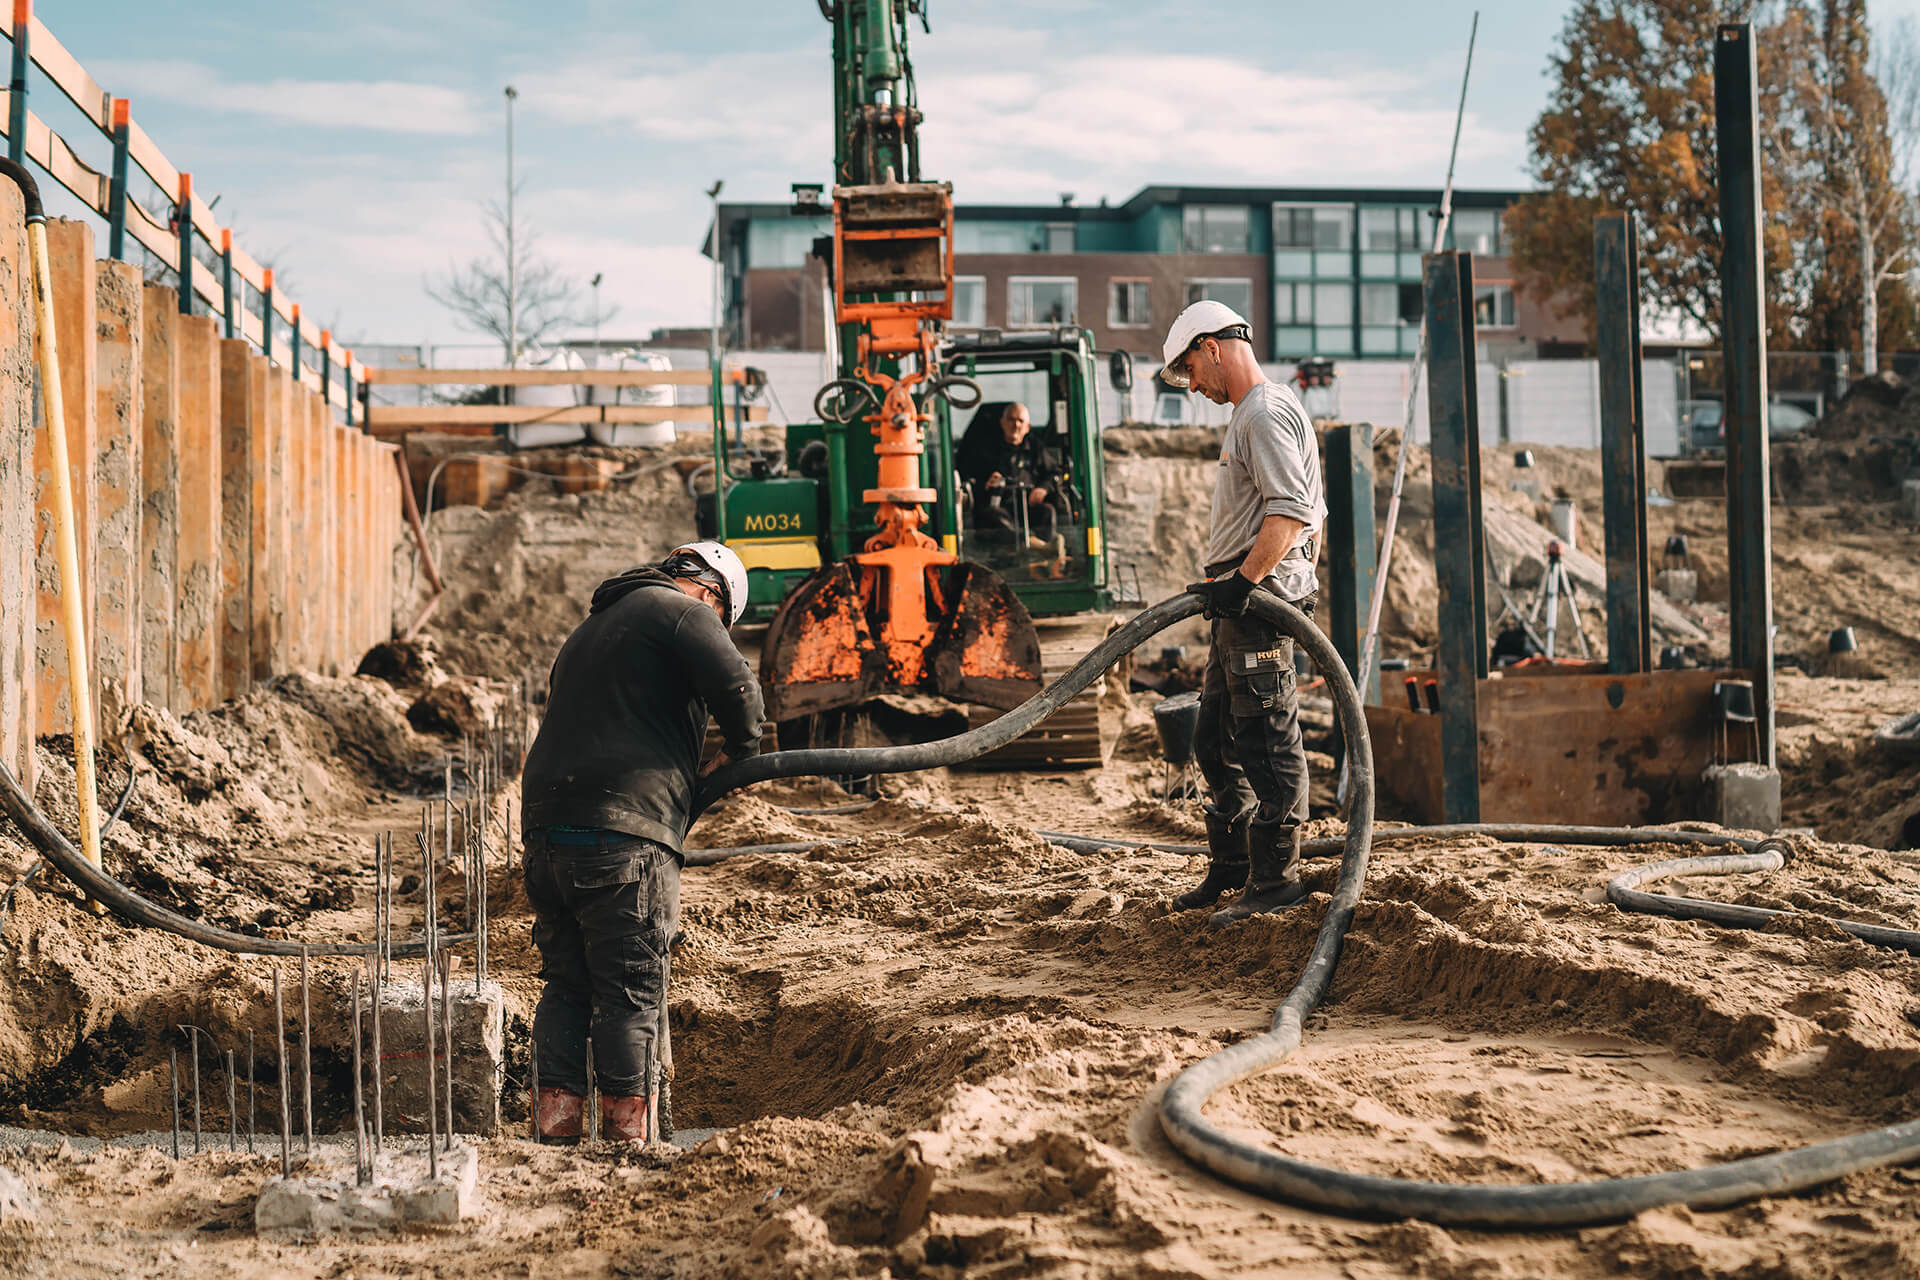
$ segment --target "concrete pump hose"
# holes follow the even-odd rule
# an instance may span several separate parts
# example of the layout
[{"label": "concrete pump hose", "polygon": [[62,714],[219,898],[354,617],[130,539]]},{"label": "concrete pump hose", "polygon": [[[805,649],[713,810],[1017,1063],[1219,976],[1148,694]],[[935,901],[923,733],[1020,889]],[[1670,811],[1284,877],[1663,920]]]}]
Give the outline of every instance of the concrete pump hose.
[{"label": "concrete pump hose", "polygon": [[[1695,1208],[1722,1208],[1761,1196],[1795,1192],[1871,1167],[1920,1159],[1920,1120],[1881,1128],[1811,1146],[1694,1170],[1577,1183],[1461,1186],[1359,1174],[1303,1161],[1243,1140],[1211,1123],[1204,1111],[1213,1095],[1277,1065],[1299,1046],[1304,1021],[1325,997],[1364,882],[1371,845],[1374,783],[1371,750],[1358,691],[1333,647],[1305,616],[1264,591],[1255,591],[1249,608],[1300,642],[1325,677],[1344,736],[1352,806],[1338,876],[1309,957],[1294,986],[1277,1007],[1270,1031],[1229,1047],[1185,1069],[1168,1084],[1159,1106],[1160,1125],[1173,1145],[1195,1163],[1230,1182],[1271,1198],[1344,1215],[1391,1220],[1414,1217],[1444,1225],[1502,1228],[1572,1227],[1620,1220],[1675,1202]],[[1201,610],[1199,597],[1185,594],[1153,606],[1116,631],[1055,684],[988,725],[940,742],[911,746],[782,752],[741,761],[706,779],[695,812],[729,790],[771,778],[858,772],[898,772],[961,763],[1012,740],[1052,713],[1122,655],[1158,631]],[[1690,843],[1736,848],[1753,857],[1715,856],[1676,864],[1696,875],[1723,863],[1728,870],[1769,869],[1778,857],[1755,842],[1719,833],[1584,827],[1463,824],[1407,831],[1424,839],[1481,836],[1510,840],[1610,845]],[[1665,863],[1642,870],[1640,880],[1655,879]]]},{"label": "concrete pump hose", "polygon": [[[1702,920],[1735,928],[1764,928],[1774,920],[1790,913],[1781,910],[1640,891],[1639,886],[1677,876],[1737,874],[1776,870],[1785,864],[1780,841],[1758,841],[1748,853],[1705,858],[1667,860],[1631,869],[1613,878],[1607,886],[1607,898],[1621,909],[1661,915],[1678,919]],[[1920,956],[1920,932],[1831,917],[1821,916],[1840,929],[1871,944]]]},{"label": "concrete pump hose", "polygon": [[[43,420],[49,439],[55,537],[68,669],[68,694],[74,741],[77,804],[83,856],[97,868],[100,863],[97,781],[93,753],[93,715],[87,633],[85,629],[67,433],[55,330],[44,212],[35,180],[22,164],[0,157],[0,173],[17,184],[23,197],[32,280]],[[93,459],[81,459],[83,468],[91,469]]]},{"label": "concrete pump hose", "polygon": [[[158,928],[202,944],[236,954],[289,956],[372,955],[380,951],[376,943],[303,943],[291,940],[261,938],[213,926],[185,917],[149,900],[119,882],[76,849],[46,817],[5,764],[0,761],[0,806],[48,861],[92,899],[133,925]],[[387,953],[394,956],[426,955],[425,942],[394,943]],[[438,937],[439,946],[467,941],[472,934],[451,934]]]}]

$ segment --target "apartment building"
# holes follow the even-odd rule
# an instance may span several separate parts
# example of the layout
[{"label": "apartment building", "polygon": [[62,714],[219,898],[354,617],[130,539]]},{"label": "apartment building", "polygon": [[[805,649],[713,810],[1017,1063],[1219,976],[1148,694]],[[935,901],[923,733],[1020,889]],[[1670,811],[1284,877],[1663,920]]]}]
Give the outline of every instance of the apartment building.
[{"label": "apartment building", "polygon": [[[1415,350],[1421,305],[1420,260],[1431,244],[1441,193],[1436,189],[1191,187],[1149,186],[1121,205],[1098,205],[956,206],[955,328],[1018,328],[1073,322],[1093,330],[1098,346],[1156,356],[1167,323],[1189,302],[1210,296],[1249,317],[1260,357],[1271,362],[1308,357],[1400,359]],[[721,204],[719,214],[730,344],[756,349],[820,350],[828,330],[825,273],[813,250],[831,231],[830,217],[797,215],[786,205]],[[1587,337],[1561,315],[1518,290],[1503,237],[1502,214],[1522,191],[1456,190],[1449,246],[1475,253],[1475,308],[1483,354],[1491,360],[1578,353]]]}]

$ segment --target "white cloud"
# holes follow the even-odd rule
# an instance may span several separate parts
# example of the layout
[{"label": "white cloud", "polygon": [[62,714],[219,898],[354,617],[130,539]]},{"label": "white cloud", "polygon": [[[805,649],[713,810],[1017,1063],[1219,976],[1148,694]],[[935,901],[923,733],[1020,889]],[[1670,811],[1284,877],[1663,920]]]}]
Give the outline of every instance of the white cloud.
[{"label": "white cloud", "polygon": [[143,98],[315,127],[436,135],[469,135],[490,127],[473,95],[463,90],[421,82],[304,80],[284,77],[252,82],[225,79],[211,67],[192,62],[157,60],[103,60],[93,68],[94,73],[114,94],[134,99],[136,112]]}]

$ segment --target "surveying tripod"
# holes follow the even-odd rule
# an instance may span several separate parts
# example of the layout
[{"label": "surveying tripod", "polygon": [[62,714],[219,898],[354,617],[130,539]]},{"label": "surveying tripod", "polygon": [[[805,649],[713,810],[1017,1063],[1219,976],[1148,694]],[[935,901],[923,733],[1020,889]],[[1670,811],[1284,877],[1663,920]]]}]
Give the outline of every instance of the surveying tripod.
[{"label": "surveying tripod", "polygon": [[1556,657],[1556,638],[1560,600],[1564,598],[1582,659],[1592,656],[1581,618],[1578,592],[1564,565],[1560,541],[1549,541],[1547,548],[1547,564],[1531,605],[1529,621],[1538,629],[1544,611],[1544,656],[1550,659]]}]

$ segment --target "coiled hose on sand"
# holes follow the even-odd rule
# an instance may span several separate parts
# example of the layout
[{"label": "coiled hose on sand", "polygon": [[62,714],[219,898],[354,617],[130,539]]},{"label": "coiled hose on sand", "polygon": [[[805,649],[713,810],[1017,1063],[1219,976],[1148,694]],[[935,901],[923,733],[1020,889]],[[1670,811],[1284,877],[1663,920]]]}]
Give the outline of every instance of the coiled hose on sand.
[{"label": "coiled hose on sand", "polygon": [[[1629,1178],[1555,1184],[1457,1185],[1357,1174],[1298,1159],[1236,1137],[1208,1120],[1204,1108],[1213,1096],[1282,1062],[1300,1043],[1303,1023],[1327,994],[1365,879],[1373,832],[1374,781],[1370,746],[1358,693],[1338,654],[1305,615],[1264,591],[1254,592],[1249,610],[1294,638],[1324,674],[1343,732],[1351,790],[1348,831],[1340,842],[1312,842],[1309,853],[1341,851],[1337,879],[1309,957],[1266,1032],[1218,1052],[1183,1070],[1166,1088],[1158,1108],[1161,1126],[1173,1145],[1202,1168],[1263,1196],[1340,1214],[1386,1219],[1419,1218],[1445,1225],[1511,1228],[1571,1227],[1618,1220],[1666,1204],[1719,1209],[1761,1196],[1795,1192],[1868,1168],[1920,1159],[1920,1120],[1893,1125],[1810,1146],[1703,1168]],[[704,780],[695,802],[696,815],[727,791],[772,778],[913,771],[962,763],[1011,741],[1060,708],[1126,653],[1160,630],[1202,611],[1201,597],[1186,593],[1153,606],[1126,623],[1046,690],[985,726],[938,742],[895,747],[833,748],[771,753],[734,763]],[[1741,849],[1740,853],[1659,863],[1622,874],[1609,887],[1609,896],[1621,907],[1751,927],[1776,915],[1764,909],[1643,893],[1635,886],[1669,876],[1768,870],[1782,865],[1777,847],[1722,834],[1681,831],[1471,824],[1395,830],[1381,838],[1436,838],[1475,834],[1506,840],[1612,845],[1692,843]],[[227,950],[255,954],[298,954],[301,944],[254,938],[200,924],[153,904],[91,865],[40,813],[9,772],[0,765],[0,803],[53,864],[89,894],[133,923],[151,925]],[[1863,939],[1920,953],[1920,935],[1851,922],[1836,922]],[[805,843],[689,852],[689,866],[720,861],[723,856],[811,848]],[[308,947],[311,954],[366,954],[368,944]],[[1119,843],[1049,836],[1101,849]]]},{"label": "coiled hose on sand", "polygon": [[[1920,1159],[1920,1120],[1889,1126],[1811,1146],[1694,1170],[1574,1183],[1513,1185],[1455,1185],[1357,1174],[1295,1158],[1232,1135],[1205,1116],[1206,1103],[1217,1094],[1280,1063],[1300,1045],[1303,1022],[1325,998],[1364,883],[1373,834],[1374,774],[1362,706],[1351,677],[1332,646],[1307,617],[1264,591],[1256,591],[1250,611],[1293,637],[1325,675],[1346,744],[1351,804],[1337,880],[1307,963],[1275,1012],[1270,1031],[1224,1049],[1182,1071],[1165,1089],[1159,1108],[1161,1126],[1172,1144],[1195,1163],[1230,1182],[1274,1199],[1345,1215],[1385,1219],[1418,1218],[1445,1225],[1509,1228],[1571,1227],[1614,1221],[1666,1204],[1718,1209],[1761,1196],[1796,1192],[1871,1167]],[[766,779],[809,775],[907,771],[957,764],[1013,740],[1073,697],[1114,661],[1156,632],[1202,610],[1198,595],[1172,598],[1138,615],[1040,695],[987,725],[939,742],[905,747],[847,748],[781,752],[740,761],[706,780],[696,809],[730,790]],[[1612,845],[1691,843],[1736,848],[1742,853],[1662,863],[1626,873],[1609,886],[1610,896],[1623,908],[1750,925],[1775,913],[1640,892],[1631,884],[1669,877],[1778,868],[1781,854],[1756,842],[1718,833],[1604,828],[1473,824],[1397,831],[1382,836],[1429,839],[1476,834],[1506,840]],[[1920,935],[1842,923],[1859,937],[1871,930],[1920,942]],[[1309,852],[1330,852],[1332,842],[1314,842]]]}]

